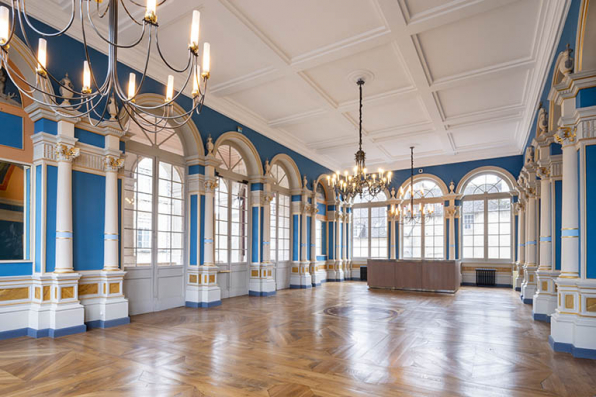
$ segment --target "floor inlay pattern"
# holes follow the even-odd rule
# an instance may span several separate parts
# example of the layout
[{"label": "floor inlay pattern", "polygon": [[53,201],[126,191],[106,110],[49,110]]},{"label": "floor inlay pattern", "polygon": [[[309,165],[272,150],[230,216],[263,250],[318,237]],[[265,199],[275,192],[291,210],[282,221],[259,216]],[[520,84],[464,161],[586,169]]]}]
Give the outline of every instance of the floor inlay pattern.
[{"label": "floor inlay pattern", "polygon": [[[568,354],[554,353],[548,345],[549,324],[532,321],[532,306],[520,303],[519,294],[510,290],[464,287],[456,295],[370,290],[361,282],[327,283],[311,290],[282,290],[274,298],[240,297],[225,300],[220,307],[205,309],[180,308],[132,317],[131,324],[104,330],[99,329],[56,339],[22,338],[0,341],[0,396],[322,396],[557,396],[590,397],[596,394],[596,361],[577,359]],[[324,309],[332,309],[341,315],[326,315]],[[369,315],[361,308],[374,308]]]}]

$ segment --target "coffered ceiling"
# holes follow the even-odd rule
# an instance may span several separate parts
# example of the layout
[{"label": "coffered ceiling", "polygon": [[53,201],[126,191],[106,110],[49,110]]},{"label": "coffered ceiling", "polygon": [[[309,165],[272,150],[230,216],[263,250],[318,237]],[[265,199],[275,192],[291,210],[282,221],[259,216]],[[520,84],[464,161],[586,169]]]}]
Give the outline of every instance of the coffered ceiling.
[{"label": "coffered ceiling", "polygon": [[[415,146],[417,165],[423,166],[518,154],[522,153],[540,92],[569,3],[564,0],[167,0],[158,10],[161,43],[167,43],[166,56],[179,65],[186,61],[191,9],[201,10],[201,39],[211,42],[212,74],[207,105],[314,160],[334,169],[351,167],[358,140],[358,90],[354,80],[361,76],[367,77],[364,89],[364,146],[369,167],[394,169],[409,168],[409,146]],[[57,28],[65,23],[71,0],[50,0],[28,4],[31,14]],[[122,62],[140,69],[144,59],[141,50],[121,51]],[[164,83],[168,73],[157,59],[151,63],[150,75]],[[121,35],[121,41],[131,40],[138,34],[136,25],[125,23]],[[95,40],[92,44],[105,53],[105,44]]]}]

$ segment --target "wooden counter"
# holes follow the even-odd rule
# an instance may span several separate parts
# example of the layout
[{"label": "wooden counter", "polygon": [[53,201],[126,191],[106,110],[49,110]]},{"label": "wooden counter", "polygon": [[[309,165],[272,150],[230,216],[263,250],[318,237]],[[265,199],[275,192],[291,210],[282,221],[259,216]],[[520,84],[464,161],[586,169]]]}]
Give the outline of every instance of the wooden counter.
[{"label": "wooden counter", "polygon": [[373,288],[396,289],[437,292],[449,292],[453,293],[457,292],[461,283],[461,274],[458,262],[451,260],[392,260],[370,259],[367,261],[368,273],[368,287]]}]

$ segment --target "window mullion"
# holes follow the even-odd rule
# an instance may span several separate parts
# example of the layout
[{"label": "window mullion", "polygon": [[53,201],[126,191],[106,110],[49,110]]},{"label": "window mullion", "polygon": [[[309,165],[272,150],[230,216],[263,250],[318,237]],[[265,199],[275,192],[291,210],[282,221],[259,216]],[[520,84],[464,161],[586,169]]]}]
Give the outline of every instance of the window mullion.
[{"label": "window mullion", "polygon": [[488,200],[489,202],[488,197],[485,197],[484,200],[484,260],[487,261],[488,259]]}]

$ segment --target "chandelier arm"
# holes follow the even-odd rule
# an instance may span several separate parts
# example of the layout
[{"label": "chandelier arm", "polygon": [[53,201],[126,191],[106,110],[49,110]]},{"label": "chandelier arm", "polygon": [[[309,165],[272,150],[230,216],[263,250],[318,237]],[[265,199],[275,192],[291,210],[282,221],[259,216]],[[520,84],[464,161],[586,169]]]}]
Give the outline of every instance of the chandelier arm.
[{"label": "chandelier arm", "polygon": [[103,12],[104,13],[100,12],[100,1],[97,1],[96,3],[96,7],[97,13],[100,19],[103,19],[107,14],[109,10],[109,4]]},{"label": "chandelier arm", "polygon": [[99,38],[110,45],[118,48],[127,49],[132,48],[138,45],[143,39],[145,35],[146,29],[147,24],[145,22],[142,26],[141,34],[139,38],[135,41],[129,44],[125,44],[123,45],[113,42],[109,39],[103,36],[93,21],[90,10],[91,7],[87,6],[87,17],[90,24]]},{"label": "chandelier arm", "polygon": [[182,69],[178,69],[172,66],[166,59],[161,50],[161,48],[159,42],[159,29],[155,28],[156,45],[159,56],[166,65],[169,68],[173,71],[177,73],[182,73],[186,71],[193,64],[192,60],[193,52],[189,50],[189,54],[186,66]]},{"label": "chandelier arm", "polygon": [[[55,104],[54,99],[72,99],[76,101],[81,100],[92,100],[94,96],[84,96],[77,98],[67,98],[61,95],[57,95],[33,85],[26,80],[17,73],[13,73],[12,67],[8,63],[6,60],[3,60],[3,66],[6,71],[8,76],[18,89],[22,93],[27,97],[33,101],[42,104],[46,104],[45,102],[41,101],[33,96],[37,92],[52,99]],[[17,82],[17,80],[21,82],[25,85],[31,88],[31,92],[21,87]],[[76,109],[77,105],[66,105],[61,108],[69,108]],[[48,106],[54,106],[50,103],[47,103]]]},{"label": "chandelier arm", "polygon": [[84,53],[85,51],[85,57],[88,63],[89,67],[90,74],[92,82],[95,87],[97,92],[109,92],[110,89],[106,90],[106,85],[110,84],[108,88],[111,88],[110,75],[110,68],[107,70],[105,79],[101,87],[98,86],[93,69],[89,53],[89,47],[87,43],[85,24],[83,12],[82,7],[80,10],[80,17],[82,34]]},{"label": "chandelier arm", "polygon": [[129,11],[125,4],[124,0],[120,0],[120,2],[123,8],[130,19],[139,26],[143,24],[143,23],[136,20]]},{"label": "chandelier arm", "polygon": [[75,5],[75,0],[71,0],[71,16],[69,21],[67,25],[63,29],[53,33],[46,33],[39,30],[33,26],[29,19],[27,15],[26,8],[26,0],[17,0],[17,2],[21,4],[22,12],[19,12],[19,18],[22,30],[24,30],[24,24],[22,23],[21,14],[23,14],[23,17],[29,27],[35,32],[41,36],[46,37],[54,37],[59,36],[63,34],[70,29],[73,23],[76,14]]},{"label": "chandelier arm", "polygon": [[147,75],[148,66],[150,58],[151,50],[152,36],[150,33],[148,37],[147,48],[147,54],[143,71],[141,76],[141,80],[136,88],[134,95],[130,100],[121,88],[118,76],[117,71],[115,71],[113,76],[114,86],[114,90],[121,100],[124,103],[132,106],[134,104],[134,100],[139,94],[142,88],[144,82]]},{"label": "chandelier arm", "polygon": [[[193,74],[192,67],[187,76],[184,84],[182,88],[173,96],[171,100],[159,105],[151,106],[145,106],[139,105],[133,102],[131,105],[136,108],[142,111],[146,111],[153,110],[162,109],[172,104],[177,101],[178,97],[182,95],[188,85],[189,81],[190,81]],[[174,116],[170,118],[175,118]],[[144,80],[144,76],[142,80]],[[194,105],[193,108],[194,111]]]},{"label": "chandelier arm", "polygon": [[[5,43],[1,44],[0,43],[0,48],[1,48],[6,51],[8,50],[9,43],[11,42],[14,35],[16,26],[15,5],[16,0],[11,0],[11,11],[12,9],[11,18],[11,27],[9,35]],[[17,11],[18,13],[18,8]]]}]

